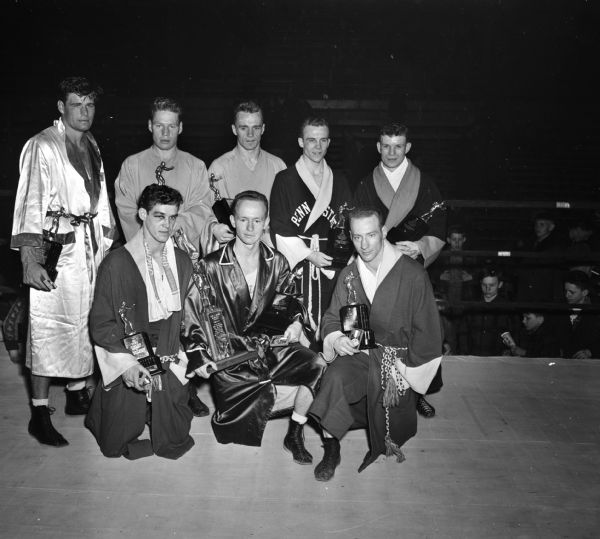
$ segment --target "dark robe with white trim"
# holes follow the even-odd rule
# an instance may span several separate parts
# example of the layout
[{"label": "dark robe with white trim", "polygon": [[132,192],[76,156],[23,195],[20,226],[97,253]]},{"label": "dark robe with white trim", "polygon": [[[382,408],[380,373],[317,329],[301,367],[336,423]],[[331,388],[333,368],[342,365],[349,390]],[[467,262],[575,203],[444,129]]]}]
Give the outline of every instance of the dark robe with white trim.
[{"label": "dark robe with white trim", "polygon": [[[103,454],[108,457],[126,456],[133,459],[152,454],[172,459],[179,458],[193,446],[194,442],[189,433],[193,415],[187,403],[189,396],[188,389],[169,368],[169,364],[165,364],[166,372],[161,374],[162,390],[152,392],[152,421],[150,426],[151,440],[137,440],[145,428],[147,403],[146,394],[125,386],[120,375],[110,381],[103,380],[94,393],[85,424],[95,436]],[[121,341],[125,334],[125,329],[119,313],[122,302],[133,307],[126,315],[135,330],[152,334],[148,313],[148,301],[146,284],[134,259],[126,247],[121,247],[108,255],[100,266],[90,318],[90,332],[94,344],[112,354],[132,357]],[[176,355],[180,348],[180,333],[182,314],[181,309],[160,322],[155,353],[160,356]],[[176,248],[175,253],[180,294],[182,305],[192,272],[192,264],[184,252]]]},{"label": "dark robe with white trim", "polygon": [[[434,202],[441,202],[443,199],[439,191],[432,178],[421,172],[420,177],[420,183],[416,199],[411,211],[400,223],[395,223],[391,226],[400,226],[414,218],[422,215],[431,209]],[[361,180],[354,193],[353,206],[371,206],[376,208],[382,213],[384,222],[387,218],[389,210],[379,197],[376,191],[374,182],[373,173],[372,173]],[[444,242],[446,237],[446,211],[438,210],[433,215],[428,223],[429,229],[426,235],[435,237]],[[443,246],[443,243],[437,252],[428,257],[425,256],[425,267],[434,261]]]},{"label": "dark robe with white trim", "polygon": [[[319,235],[319,250],[329,255],[327,239],[330,231],[337,223],[337,215],[340,207],[345,203],[351,205],[351,192],[346,177],[339,171],[333,170],[333,185],[331,199],[325,211],[306,231],[305,227],[316,199],[301,178],[294,165],[276,175],[270,198],[270,227],[273,244],[277,246],[276,235],[287,237],[296,236],[306,238]],[[325,270],[332,270],[336,272],[331,280],[321,273],[320,280],[321,293],[319,302],[318,284],[313,277],[313,286],[309,288],[310,272],[310,263],[302,259],[293,270],[302,267],[302,291],[304,303],[307,308],[311,305],[310,314],[314,321],[318,320],[328,306],[340,268],[326,267]],[[310,245],[310,239],[303,239],[306,245]],[[312,291],[309,298],[309,289]]]},{"label": "dark robe with white trim", "polygon": [[[378,345],[399,347],[408,345],[408,354],[404,363],[409,374],[404,377],[412,387],[413,380],[418,380],[417,391],[421,392],[429,385],[439,365],[442,344],[439,316],[428,275],[420,264],[406,256],[401,256],[377,287],[372,304],[368,300],[359,278],[352,280],[357,296],[357,303],[367,304],[370,310],[370,325]],[[370,454],[365,460],[368,464],[385,452],[385,410],[382,405],[383,391],[381,381],[381,361],[383,349],[379,347],[367,355],[361,352],[351,356],[339,356],[329,366],[322,379],[319,391],[310,409],[310,414],[316,417],[322,426],[337,438],[341,438],[349,428],[366,427],[368,431]],[[415,393],[409,387],[398,406],[389,408],[391,438],[399,447],[416,434],[417,422]],[[341,271],[330,305],[323,318],[323,337],[341,329],[339,309],[347,304],[347,289],[344,279],[351,271],[355,276],[359,276],[358,265],[354,262]],[[361,371],[361,365],[366,378],[366,397],[356,402],[347,402],[345,394],[337,393],[335,378],[347,369],[355,374]]]}]

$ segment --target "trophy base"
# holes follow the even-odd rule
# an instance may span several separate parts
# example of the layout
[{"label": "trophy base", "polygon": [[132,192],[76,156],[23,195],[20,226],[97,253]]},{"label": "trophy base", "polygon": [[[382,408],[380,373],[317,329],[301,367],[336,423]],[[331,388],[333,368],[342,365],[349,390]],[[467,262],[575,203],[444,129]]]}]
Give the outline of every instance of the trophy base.
[{"label": "trophy base", "polygon": [[416,241],[422,238],[428,231],[428,226],[426,222],[418,217],[417,218],[411,219],[389,229],[386,238],[389,242],[394,243],[401,241]]},{"label": "trophy base", "polygon": [[137,332],[125,336],[122,340],[123,344],[139,363],[141,365],[148,370],[151,375],[154,376],[165,372],[159,357],[154,354],[148,335],[144,332]]},{"label": "trophy base", "polygon": [[358,340],[358,349],[363,350],[374,349],[378,347],[375,341],[374,332],[370,329],[365,330],[361,329],[351,329],[353,330],[343,332],[352,340]]},{"label": "trophy base", "polygon": [[228,357],[222,359],[215,362],[217,368],[215,369],[210,366],[207,370],[208,373],[218,372],[238,365],[247,361],[258,357],[258,352],[254,351],[247,351],[243,352],[238,352]]},{"label": "trophy base", "polygon": [[159,356],[148,356],[137,360],[140,365],[147,369],[151,376],[155,376],[166,372],[162,365]]}]

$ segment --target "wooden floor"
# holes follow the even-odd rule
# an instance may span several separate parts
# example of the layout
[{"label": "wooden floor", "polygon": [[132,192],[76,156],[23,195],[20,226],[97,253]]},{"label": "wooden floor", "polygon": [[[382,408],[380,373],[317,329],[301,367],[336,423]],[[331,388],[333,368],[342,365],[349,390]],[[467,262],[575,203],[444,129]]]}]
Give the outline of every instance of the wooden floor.
[{"label": "wooden floor", "polygon": [[[365,432],[353,431],[342,441],[342,461],[333,480],[323,484],[314,480],[312,466],[296,466],[281,445],[288,421],[282,418],[268,423],[262,448],[216,444],[207,418],[195,418],[191,427],[196,446],[177,462],[154,457],[135,461],[103,458],[81,418],[64,415],[64,397],[61,386],[52,386],[51,404],[57,408],[52,420],[71,445],[58,449],[40,445],[26,433],[29,414],[23,379],[4,351],[0,357],[0,404],[2,408],[0,434],[0,537],[13,539],[114,537],[151,538],[388,538],[437,537],[510,538],[600,537],[600,361],[457,357],[444,360],[444,390],[431,398],[438,411],[436,418],[419,421],[419,434],[403,447],[408,460],[401,464],[382,458],[359,475],[356,471],[366,450]],[[317,434],[309,428],[306,443],[318,462],[322,452]],[[210,403],[206,383],[201,388],[201,397]]]}]

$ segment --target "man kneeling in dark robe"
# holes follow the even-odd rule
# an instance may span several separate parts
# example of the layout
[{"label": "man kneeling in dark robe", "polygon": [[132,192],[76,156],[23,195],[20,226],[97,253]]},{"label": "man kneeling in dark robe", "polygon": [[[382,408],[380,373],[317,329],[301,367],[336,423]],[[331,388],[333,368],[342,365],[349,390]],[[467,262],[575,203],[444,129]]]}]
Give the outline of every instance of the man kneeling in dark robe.
[{"label": "man kneeling in dark robe", "polygon": [[[244,191],[236,196],[233,202],[231,222],[235,229],[236,238],[198,262],[194,270],[196,282],[190,286],[185,306],[183,342],[189,359],[188,371],[206,378],[211,377],[216,409],[211,422],[217,440],[221,443],[235,443],[259,447],[267,421],[271,416],[293,410],[288,432],[284,440],[284,448],[292,453],[294,461],[300,464],[311,464],[312,456],[304,446],[303,429],[316,385],[325,366],[319,356],[298,342],[303,336],[304,316],[300,302],[288,310],[290,324],[281,330],[287,345],[274,347],[267,346],[261,317],[291,280],[290,269],[285,257],[262,242],[263,230],[268,226],[268,202],[264,195],[255,191]],[[234,351],[255,350],[261,352],[245,363],[211,373],[211,369],[217,369],[217,358],[211,356],[210,339],[203,321],[207,312],[215,307],[222,311],[225,324]]]},{"label": "man kneeling in dark robe", "polygon": [[[317,395],[310,409],[310,414],[318,420],[323,430],[325,452],[323,459],[315,468],[315,479],[322,481],[330,480],[340,462],[340,440],[350,428],[368,428],[369,449],[358,471],[362,471],[382,454],[395,455],[399,463],[405,460],[400,447],[417,432],[416,396],[425,392],[435,375],[441,360],[441,333],[439,317],[430,281],[422,265],[402,253],[385,240],[386,232],[379,210],[356,208],[349,213],[351,237],[358,255],[355,261],[342,270],[330,305],[323,318],[324,358],[330,363],[324,375]],[[374,334],[375,348],[359,350],[360,341],[352,339],[341,331],[340,309],[349,304],[367,304],[369,311],[369,325]]]},{"label": "man kneeling in dark robe", "polygon": [[[180,192],[165,185],[152,184],[145,188],[140,196],[138,214],[143,226],[124,246],[110,253],[100,265],[90,319],[90,330],[103,380],[95,392],[85,423],[95,436],[103,454],[108,457],[124,456],[131,460],[154,454],[171,459],[178,459],[195,444],[189,433],[193,414],[187,403],[189,399],[186,376],[187,360],[180,344],[180,331],[182,319],[182,307],[192,272],[192,264],[187,254],[175,247],[171,237],[182,199]],[[139,363],[122,339],[133,332],[144,332],[164,372],[157,369],[154,375]],[[139,439],[147,422],[150,428],[150,439]]]}]

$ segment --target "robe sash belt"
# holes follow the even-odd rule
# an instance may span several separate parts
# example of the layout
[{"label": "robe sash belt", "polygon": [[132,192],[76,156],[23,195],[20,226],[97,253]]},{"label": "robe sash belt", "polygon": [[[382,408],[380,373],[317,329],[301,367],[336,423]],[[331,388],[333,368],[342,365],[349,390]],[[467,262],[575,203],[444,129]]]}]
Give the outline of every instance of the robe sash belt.
[{"label": "robe sash belt", "polygon": [[[321,311],[321,272],[330,280],[335,276],[335,271],[323,268],[319,268],[313,264],[309,262],[308,289],[308,301],[307,310],[311,326],[317,336],[320,335]],[[320,238],[316,233],[311,237],[303,236],[299,236],[302,240],[309,242],[311,251],[320,251],[320,242],[326,242],[328,238]],[[313,305],[312,294],[313,280],[318,288],[318,292],[317,296],[318,300],[318,319],[315,321],[311,313]]]},{"label": "robe sash belt", "polygon": [[[87,212],[82,215],[75,215],[68,213],[62,208],[56,211],[51,210],[47,211],[46,216],[53,218],[53,228],[58,229],[58,220],[62,217],[69,219],[71,225],[75,227],[84,224],[84,235],[86,259],[86,265],[88,272],[89,283],[93,282],[95,270],[94,258],[98,250],[95,231],[94,220],[98,214]],[[52,231],[49,235],[52,236]]]}]

